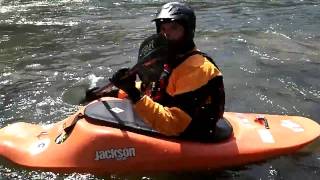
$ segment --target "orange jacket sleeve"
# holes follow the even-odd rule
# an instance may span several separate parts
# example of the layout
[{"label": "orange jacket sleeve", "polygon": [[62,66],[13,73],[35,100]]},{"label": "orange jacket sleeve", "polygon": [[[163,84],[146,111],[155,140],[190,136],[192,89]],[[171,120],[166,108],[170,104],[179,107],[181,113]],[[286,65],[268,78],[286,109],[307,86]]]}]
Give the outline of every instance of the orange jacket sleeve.
[{"label": "orange jacket sleeve", "polygon": [[155,102],[149,97],[145,95],[145,96],[134,105],[134,107],[137,113],[152,127],[159,132],[168,136],[177,136],[182,132],[184,131],[191,121],[191,117],[186,113],[180,109],[176,107],[165,107],[160,104]]}]

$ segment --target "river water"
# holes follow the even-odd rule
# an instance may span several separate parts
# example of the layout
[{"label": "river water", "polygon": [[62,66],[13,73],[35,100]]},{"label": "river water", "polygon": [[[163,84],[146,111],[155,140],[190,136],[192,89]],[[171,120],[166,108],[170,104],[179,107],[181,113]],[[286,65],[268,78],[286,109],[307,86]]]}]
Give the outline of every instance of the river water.
[{"label": "river water", "polygon": [[[139,45],[145,37],[155,32],[155,25],[150,22],[158,8],[167,1],[155,0],[126,0],[120,1],[106,0],[0,0],[0,127],[19,121],[48,124],[61,120],[74,112],[79,107],[71,100],[80,96],[79,92],[90,86],[101,85],[119,68],[135,64]],[[320,34],[320,2],[316,0],[238,0],[197,1],[186,1],[195,9],[197,17],[197,26],[195,40],[198,48],[212,56],[223,71],[226,91],[226,111],[297,115],[308,117],[320,123]],[[319,141],[302,153],[277,158],[260,163],[218,172],[188,172],[166,173],[154,175],[144,174],[135,176],[129,175],[113,175],[102,177],[86,174],[57,174],[49,172],[31,171],[0,161],[0,179],[7,179],[127,179],[317,179],[320,175],[320,150]]]}]

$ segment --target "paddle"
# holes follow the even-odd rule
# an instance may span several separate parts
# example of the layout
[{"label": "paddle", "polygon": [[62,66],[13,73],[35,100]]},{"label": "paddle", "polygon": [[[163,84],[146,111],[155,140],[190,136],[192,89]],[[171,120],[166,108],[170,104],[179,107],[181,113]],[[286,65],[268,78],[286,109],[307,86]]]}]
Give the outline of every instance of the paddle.
[{"label": "paddle", "polygon": [[[122,80],[132,75],[136,75],[138,72],[143,70],[144,73],[151,72],[151,74],[162,74],[158,72],[150,71],[153,69],[151,66],[158,70],[159,69],[163,70],[163,64],[165,63],[166,57],[168,50],[168,43],[165,37],[161,35],[156,34],[151,36],[144,40],[139,49],[138,58],[138,63],[128,70],[126,74],[121,77]],[[59,144],[65,141],[75,126],[78,120],[82,118],[87,115],[81,113],[77,113],[73,118],[71,122],[64,122],[63,126],[63,130],[61,134],[57,137],[55,141]],[[107,92],[110,92],[112,87],[113,87],[113,83],[109,82],[104,86],[93,91],[97,96],[102,95]],[[108,110],[115,118],[115,119],[119,119],[116,114],[112,112],[108,103],[104,101],[103,104]]]},{"label": "paddle", "polygon": [[[143,81],[150,81],[150,79],[155,80],[159,77],[163,69],[163,65],[165,62],[168,49],[168,42],[164,36],[158,34],[154,34],[143,41],[139,49],[138,58],[138,62],[130,69],[129,69],[125,75],[120,78],[125,79],[133,75],[139,74],[140,78],[143,76]],[[87,93],[83,102],[86,102],[92,100],[92,96],[91,98],[89,94],[93,94],[97,97],[103,96],[105,94],[111,92],[113,86],[114,86],[112,82],[110,82],[105,85],[99,88],[93,89],[90,93]],[[145,78],[148,77],[150,78]]]}]

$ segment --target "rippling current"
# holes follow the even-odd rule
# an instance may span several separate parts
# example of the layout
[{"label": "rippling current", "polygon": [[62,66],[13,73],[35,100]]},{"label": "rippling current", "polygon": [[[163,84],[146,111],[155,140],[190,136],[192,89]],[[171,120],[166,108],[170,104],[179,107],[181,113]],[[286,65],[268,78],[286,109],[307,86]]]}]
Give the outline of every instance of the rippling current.
[{"label": "rippling current", "polygon": [[[104,84],[114,71],[124,66],[131,66],[135,64],[139,45],[145,37],[155,32],[155,25],[151,23],[157,9],[167,1],[155,0],[129,0],[123,1],[103,0],[0,0],[0,126],[3,127],[8,124],[19,121],[47,124],[59,121],[76,111],[78,106],[70,102],[74,98],[78,98],[76,92],[65,94],[72,88],[83,90],[86,88]],[[226,91],[226,111],[297,115],[308,117],[320,123],[320,33],[320,2],[316,0],[209,0],[207,1],[186,1],[195,9],[197,17],[196,42],[198,48],[212,56],[223,71]],[[218,172],[188,172],[166,173],[154,175],[144,174],[135,176],[125,175],[113,175],[102,177],[86,174],[58,174],[49,172],[31,171],[0,161],[0,179],[7,179],[127,179],[317,179],[320,175],[320,149],[318,140],[314,145],[303,152],[288,156],[284,156],[260,163]]]}]

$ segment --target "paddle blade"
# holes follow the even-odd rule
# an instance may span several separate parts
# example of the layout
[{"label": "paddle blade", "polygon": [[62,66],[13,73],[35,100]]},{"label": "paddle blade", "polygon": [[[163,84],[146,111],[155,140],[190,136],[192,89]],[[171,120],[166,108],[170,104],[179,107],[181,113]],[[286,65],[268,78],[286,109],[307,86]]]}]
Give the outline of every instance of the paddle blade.
[{"label": "paddle blade", "polygon": [[63,93],[62,98],[63,101],[69,104],[76,105],[82,104],[82,103],[86,97],[86,90],[89,89],[89,84],[88,86],[84,85],[82,86],[75,86],[70,88]]},{"label": "paddle blade", "polygon": [[67,103],[69,104],[76,105],[83,104],[87,102],[87,99],[86,94],[87,90],[93,87],[97,86],[97,82],[102,79],[104,78],[100,77],[96,77],[95,75],[90,75],[85,78],[80,80],[64,91],[62,95],[62,100]]},{"label": "paddle blade", "polygon": [[141,44],[139,49],[138,58],[138,62],[139,64],[143,64],[144,62],[154,58],[159,58],[163,60],[166,60],[166,58],[168,50],[168,41],[165,36],[164,36],[160,34],[154,34],[144,40]]},{"label": "paddle blade", "polygon": [[148,83],[157,81],[160,77],[161,74],[163,70],[163,65],[167,62],[168,52],[168,40],[162,35],[158,34],[154,34],[143,41],[139,49],[138,60],[137,65],[142,63],[142,65],[137,71],[139,77],[144,83],[148,84]]}]

